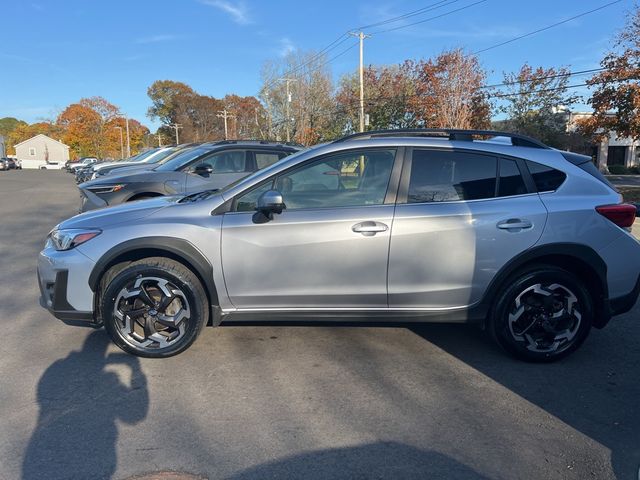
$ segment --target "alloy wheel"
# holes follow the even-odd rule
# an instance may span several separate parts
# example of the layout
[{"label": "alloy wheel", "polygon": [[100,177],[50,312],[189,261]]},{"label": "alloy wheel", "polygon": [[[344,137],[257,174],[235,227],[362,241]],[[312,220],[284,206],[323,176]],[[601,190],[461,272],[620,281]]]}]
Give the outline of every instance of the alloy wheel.
[{"label": "alloy wheel", "polygon": [[163,278],[138,276],[134,281],[122,288],[116,297],[114,308],[115,325],[122,338],[130,345],[135,348],[154,349],[165,349],[175,344],[184,336],[186,329],[186,323],[190,320],[191,310],[187,298],[183,291],[171,282]]},{"label": "alloy wheel", "polygon": [[524,289],[514,300],[509,311],[508,322],[509,331],[516,342],[524,346],[527,350],[538,353],[556,354],[565,350],[570,347],[579,330],[582,318],[581,309],[576,295],[568,288],[558,283],[543,284],[539,283]]}]

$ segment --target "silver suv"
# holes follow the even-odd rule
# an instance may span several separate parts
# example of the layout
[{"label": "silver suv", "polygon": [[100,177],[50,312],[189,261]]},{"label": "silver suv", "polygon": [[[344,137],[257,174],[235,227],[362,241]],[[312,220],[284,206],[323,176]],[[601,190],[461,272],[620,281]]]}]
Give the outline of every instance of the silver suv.
[{"label": "silver suv", "polygon": [[148,357],[167,357],[183,351],[193,343],[204,325],[242,320],[359,319],[364,321],[441,322],[479,323],[511,354],[529,361],[552,361],[577,350],[593,327],[603,328],[612,317],[631,310],[640,292],[640,243],[628,232],[636,214],[586,157],[552,149],[529,137],[486,131],[420,130],[367,132],[299,152],[218,191],[152,199],[79,215],[54,227],[39,258],[38,271],[42,305],[67,323],[104,326],[115,343],[127,352]]}]

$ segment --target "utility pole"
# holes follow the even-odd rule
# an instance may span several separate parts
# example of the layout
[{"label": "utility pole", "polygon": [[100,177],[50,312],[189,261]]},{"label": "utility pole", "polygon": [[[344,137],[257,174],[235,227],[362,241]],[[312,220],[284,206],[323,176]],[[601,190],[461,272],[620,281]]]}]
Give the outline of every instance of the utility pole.
[{"label": "utility pole", "polygon": [[127,154],[127,158],[131,158],[130,140],[129,121],[128,117],[126,117],[126,136]]},{"label": "utility pole", "polygon": [[156,135],[158,140],[158,147],[162,147],[162,135],[161,133],[157,133]]},{"label": "utility pole", "polygon": [[178,130],[183,127],[179,124],[175,123],[177,124],[169,124],[168,126],[175,129],[176,141],[176,145],[179,145],[179,135]]},{"label": "utility pole", "polygon": [[362,32],[350,32],[350,35],[359,38],[360,53],[359,68],[360,92],[360,110],[359,119],[360,127],[359,131],[363,132],[365,128],[364,103],[364,70],[363,51],[364,39],[371,37]]},{"label": "utility pole", "polygon": [[297,79],[289,78],[281,78],[280,81],[286,82],[286,113],[285,112],[286,118],[286,123],[285,121],[286,130],[287,142],[291,142],[290,135],[290,123],[291,119],[290,116],[290,106],[292,99],[291,91],[290,90],[290,86],[291,82],[297,81]]},{"label": "utility pole", "polygon": [[123,134],[123,128],[120,126],[115,126],[115,128],[119,130],[120,138],[121,155],[121,159],[124,159],[124,153]]},{"label": "utility pole", "polygon": [[225,134],[224,139],[227,140],[228,138],[228,125],[227,120],[230,118],[235,118],[236,116],[227,111],[226,108],[218,112],[217,117],[219,118],[223,118],[224,120],[224,124]]}]

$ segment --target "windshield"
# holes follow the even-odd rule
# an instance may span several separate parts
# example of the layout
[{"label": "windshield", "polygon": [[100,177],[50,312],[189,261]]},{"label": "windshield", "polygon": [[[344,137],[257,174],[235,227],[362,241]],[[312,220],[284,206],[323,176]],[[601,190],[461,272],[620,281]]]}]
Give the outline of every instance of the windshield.
[{"label": "windshield", "polygon": [[176,155],[156,168],[155,171],[175,171],[202,155],[206,154],[207,152],[211,151],[211,146],[206,147],[195,147],[182,150]]},{"label": "windshield", "polygon": [[158,152],[154,155],[149,156],[142,160],[143,163],[158,163],[165,159],[176,152],[178,150],[175,148],[167,148],[162,151]]},{"label": "windshield", "polygon": [[158,148],[155,148],[139,154],[138,155],[127,160],[129,162],[140,162],[142,161],[156,152],[157,152]]},{"label": "windshield", "polygon": [[255,172],[250,175],[237,180],[217,191],[217,193],[223,194],[243,182],[251,182],[254,177],[263,175],[266,173],[268,174],[272,171],[278,168],[280,164],[286,161],[296,158],[302,154],[307,152],[313,149],[323,146],[325,144],[321,144],[313,147],[308,147],[294,153],[281,159],[277,162],[261,170]]}]

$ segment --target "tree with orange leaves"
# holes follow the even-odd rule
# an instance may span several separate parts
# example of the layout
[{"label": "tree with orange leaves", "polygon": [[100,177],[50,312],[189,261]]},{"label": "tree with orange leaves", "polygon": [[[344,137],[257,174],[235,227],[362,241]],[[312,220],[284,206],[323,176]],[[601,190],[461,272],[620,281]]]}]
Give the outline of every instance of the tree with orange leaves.
[{"label": "tree with orange leaves", "polygon": [[583,133],[598,138],[607,137],[611,132],[615,132],[620,137],[629,137],[636,140],[640,139],[640,63],[640,7],[637,7],[634,13],[630,16],[624,29],[616,38],[613,51],[608,53],[602,60],[600,64],[603,70],[592,77],[587,83],[594,88],[589,104],[593,107],[594,113],[590,118],[583,119],[579,124],[579,128]]}]

